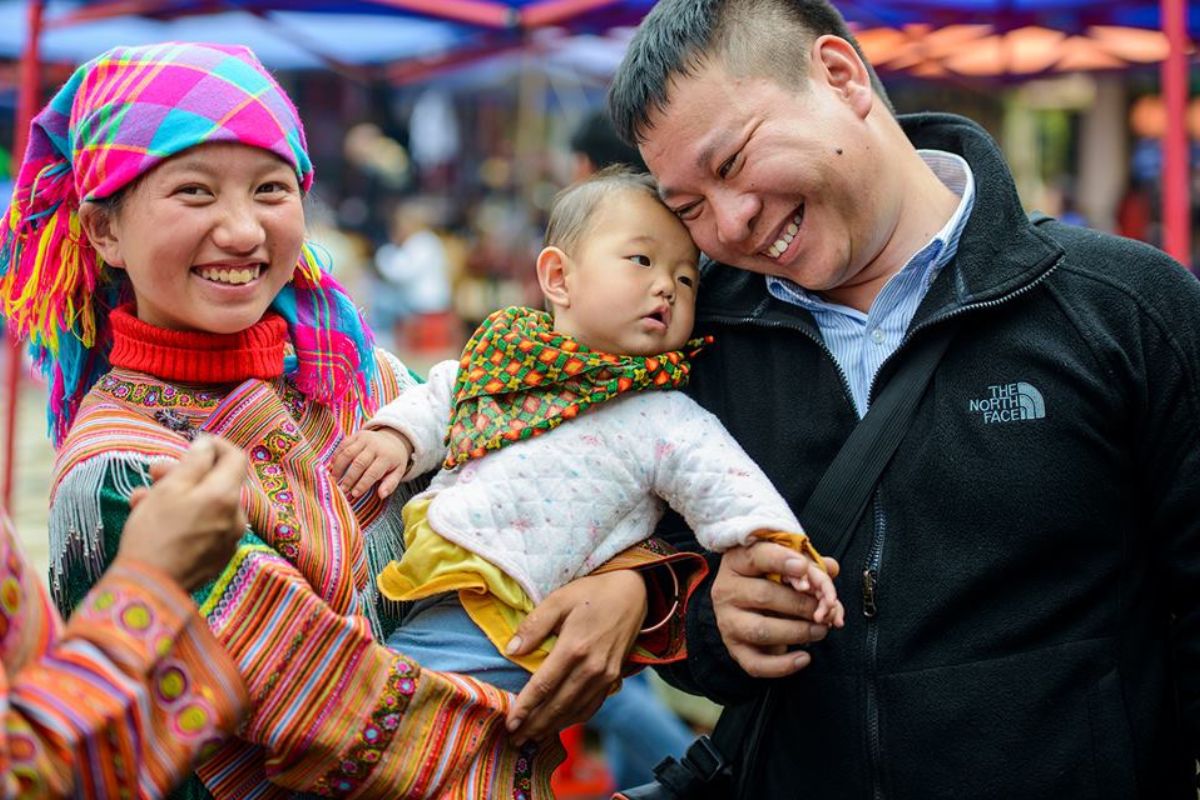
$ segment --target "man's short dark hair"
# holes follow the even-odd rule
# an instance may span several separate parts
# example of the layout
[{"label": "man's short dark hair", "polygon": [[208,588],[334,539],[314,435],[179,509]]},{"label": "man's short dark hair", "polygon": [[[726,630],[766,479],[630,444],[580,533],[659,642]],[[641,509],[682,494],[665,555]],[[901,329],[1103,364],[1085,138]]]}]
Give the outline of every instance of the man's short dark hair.
[{"label": "man's short dark hair", "polygon": [[620,190],[630,190],[642,192],[660,203],[656,182],[650,174],[636,171],[625,165],[618,164],[606,168],[560,191],[553,202],[544,239],[544,247],[558,247],[569,254],[589,228],[591,220],[605,198]]},{"label": "man's short dark hair", "polygon": [[[769,77],[784,85],[796,84],[800,89],[808,67],[808,51],[813,40],[828,33],[849,41],[868,68],[873,88],[891,111],[886,92],[838,10],[827,0],[660,0],[641,23],[617,72],[608,95],[610,116],[618,134],[633,145],[641,141],[654,113],[666,110],[671,80],[689,76],[715,56],[735,75]],[[797,29],[806,32],[805,36],[796,36]]]}]

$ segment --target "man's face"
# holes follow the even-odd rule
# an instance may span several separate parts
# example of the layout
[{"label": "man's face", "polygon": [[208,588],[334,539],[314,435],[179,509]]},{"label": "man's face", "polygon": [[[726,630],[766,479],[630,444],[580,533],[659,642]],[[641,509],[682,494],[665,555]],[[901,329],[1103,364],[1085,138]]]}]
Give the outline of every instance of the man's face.
[{"label": "man's face", "polygon": [[640,151],[659,182],[665,203],[683,220],[699,249],[719,261],[751,271],[786,277],[811,290],[824,291],[853,285],[887,241],[894,210],[879,203],[880,189],[874,164],[878,154],[865,122],[861,91],[854,101],[818,58],[814,57],[805,86],[786,87],[767,78],[733,77],[717,59],[710,59],[692,75],[673,81],[666,109],[652,114]]}]

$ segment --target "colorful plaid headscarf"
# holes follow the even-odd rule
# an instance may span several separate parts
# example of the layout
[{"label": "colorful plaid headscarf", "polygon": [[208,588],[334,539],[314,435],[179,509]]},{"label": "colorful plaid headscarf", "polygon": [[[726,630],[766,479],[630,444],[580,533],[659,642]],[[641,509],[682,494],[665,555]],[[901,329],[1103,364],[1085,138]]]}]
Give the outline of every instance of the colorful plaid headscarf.
[{"label": "colorful plaid headscarf", "polygon": [[[293,166],[305,191],[314,180],[302,125],[290,99],[248,48],[213,44],[165,43],[147,46],[115,48],[79,68],[31,124],[28,144],[8,212],[0,223],[0,308],[13,335],[29,338],[34,361],[50,380],[49,418],[56,444],[65,436],[83,396],[107,369],[111,339],[108,312],[130,297],[129,285],[107,269],[82,232],[77,212],[81,201],[108,198],[171,156],[206,142],[235,142],[268,150]],[[361,405],[369,412],[368,382],[375,369],[372,337],[357,309],[310,244],[304,245],[294,278],[272,304],[286,318],[297,358],[293,377],[301,391],[320,402]]]}]

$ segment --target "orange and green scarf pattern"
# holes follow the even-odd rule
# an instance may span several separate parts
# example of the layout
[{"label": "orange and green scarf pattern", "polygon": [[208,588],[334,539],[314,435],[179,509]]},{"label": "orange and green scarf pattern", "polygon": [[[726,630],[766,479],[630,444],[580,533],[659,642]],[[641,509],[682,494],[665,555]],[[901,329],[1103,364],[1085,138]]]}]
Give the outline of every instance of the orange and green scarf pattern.
[{"label": "orange and green scarf pattern", "polygon": [[712,337],[689,340],[686,351],[673,351],[654,356],[617,355],[592,351],[570,336],[553,330],[553,321],[548,313],[529,308],[511,307],[495,312],[481,324],[464,348],[453,392],[453,406],[447,438],[448,454],[443,467],[451,469],[509,444],[543,434],[591,407],[631,391],[682,388],[688,382],[691,366],[689,361]]}]

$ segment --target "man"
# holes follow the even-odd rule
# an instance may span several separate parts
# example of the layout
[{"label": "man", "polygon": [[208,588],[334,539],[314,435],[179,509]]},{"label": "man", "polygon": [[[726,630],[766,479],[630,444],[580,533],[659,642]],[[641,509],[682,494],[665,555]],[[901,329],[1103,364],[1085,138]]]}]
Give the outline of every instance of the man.
[{"label": "man", "polygon": [[611,89],[610,106],[618,132],[639,146],[664,198],[714,263],[702,277],[697,330],[717,338],[696,364],[690,392],[717,414],[799,510],[849,433],[922,337],[949,323],[958,329],[842,560],[839,592],[847,607],[847,628],[825,636],[806,601],[763,577],[786,569],[787,553],[766,543],[728,553],[688,610],[689,661],[669,677],[680,686],[728,703],[752,698],[769,683],[776,689],[755,761],[738,767],[753,777],[748,796],[824,798],[1195,798],[1195,762],[1200,736],[1200,285],[1173,261],[1148,246],[1052,222],[1034,227],[1027,219],[998,148],[980,128],[964,118],[934,113],[896,118],[837,11],[822,0],[662,0],[641,25]]}]

